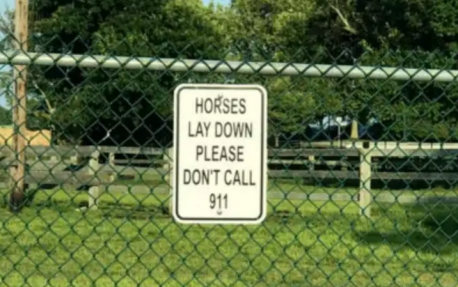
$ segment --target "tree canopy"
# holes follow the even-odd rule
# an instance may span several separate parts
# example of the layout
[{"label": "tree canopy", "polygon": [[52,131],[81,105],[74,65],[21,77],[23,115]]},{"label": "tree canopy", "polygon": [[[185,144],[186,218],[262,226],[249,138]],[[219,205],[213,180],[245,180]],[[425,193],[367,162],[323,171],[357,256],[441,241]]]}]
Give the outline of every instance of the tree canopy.
[{"label": "tree canopy", "polygon": [[[140,57],[215,60],[354,65],[449,69],[455,69],[458,38],[458,6],[456,1],[436,0],[287,0],[233,0],[230,6],[205,5],[199,0],[64,0],[60,1],[36,0],[31,8],[31,51]],[[182,72],[135,70],[85,69],[74,67],[47,67],[31,66],[29,72],[29,91],[37,97],[34,106],[38,111],[31,114],[36,125],[53,128],[56,136],[61,142],[85,144],[98,143],[110,129],[113,144],[165,146],[171,143],[172,90],[177,84],[185,82],[209,82],[262,83],[269,91],[269,134],[274,137],[304,135],[308,126],[328,116],[350,117],[365,125],[375,122],[378,126],[376,138],[387,140],[415,140],[446,141],[457,140],[457,116],[456,101],[458,94],[456,83],[446,83],[293,76],[271,76]]]}]

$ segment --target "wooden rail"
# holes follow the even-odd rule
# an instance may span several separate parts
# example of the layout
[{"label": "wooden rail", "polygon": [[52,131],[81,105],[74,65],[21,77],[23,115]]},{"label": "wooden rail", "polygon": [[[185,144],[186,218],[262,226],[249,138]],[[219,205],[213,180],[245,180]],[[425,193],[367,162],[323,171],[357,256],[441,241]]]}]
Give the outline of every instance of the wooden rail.
[{"label": "wooden rail", "polygon": [[[356,157],[360,156],[360,149],[352,148],[347,149],[270,149],[268,152],[269,157],[279,158],[284,157],[293,157],[298,158],[311,156],[320,157],[324,156],[329,157]],[[407,157],[429,157],[433,156],[438,157],[458,157],[458,150],[441,150],[433,149],[429,150],[421,149],[409,149],[405,150],[397,148],[393,149],[387,149],[371,148],[369,149],[363,149],[371,152],[371,157],[396,157],[400,158]]]},{"label": "wooden rail", "polygon": [[[112,182],[111,171],[100,170],[98,165],[100,153],[99,148],[93,147],[73,147],[51,146],[27,146],[25,149],[26,159],[25,163],[26,169],[24,178],[26,186],[36,185],[41,188],[45,186],[73,185],[77,187],[88,186],[89,196],[89,208],[97,208],[97,200],[99,185]],[[12,186],[6,182],[13,180],[9,177],[6,177],[6,170],[19,165],[14,156],[14,151],[8,146],[0,146],[0,166],[3,170],[5,176],[1,179],[3,187]]]},{"label": "wooden rail", "polygon": [[[270,149],[268,152],[270,165],[288,165],[305,166],[300,170],[279,170],[269,169],[268,174],[269,178],[278,178],[351,179],[360,181],[358,200],[365,215],[370,216],[373,199],[371,192],[371,180],[442,180],[452,182],[456,180],[456,173],[432,172],[386,172],[378,171],[375,167],[377,158],[401,158],[408,157],[427,158],[432,157],[453,158],[458,157],[458,149],[437,149],[438,146],[431,145],[431,149],[410,147],[404,150],[399,148],[382,149],[369,145],[365,147],[336,149],[336,148]],[[135,176],[139,173],[135,170],[126,170],[117,164],[136,165],[145,165],[151,164],[160,165],[159,171],[170,179],[173,170],[172,149],[144,148],[130,147],[82,146],[67,147],[59,146],[29,146],[25,148],[28,168],[25,178],[26,184],[39,184],[89,186],[89,208],[97,208],[97,202],[101,192],[101,185],[113,183],[115,174]],[[11,148],[7,146],[0,146],[0,167],[7,168],[16,165]],[[115,154],[140,154],[155,157],[150,159],[114,159]],[[317,170],[312,168],[319,165],[330,166],[342,166],[344,170]],[[99,157],[103,154],[109,154],[108,165],[99,165]],[[339,158],[330,160],[329,158]]]},{"label": "wooden rail", "polygon": [[[324,179],[332,178],[333,179],[360,179],[360,171],[349,171],[315,170],[311,171],[297,170],[269,170],[268,174],[270,178],[299,178]],[[387,172],[371,171],[371,180],[420,180],[439,181],[437,180],[454,181],[458,179],[458,178],[456,173],[444,173],[406,172]]]},{"label": "wooden rail", "polygon": [[338,140],[334,141],[325,141],[303,142],[299,144],[301,148],[311,148],[315,149],[328,148],[351,149],[352,148],[365,148],[366,145],[369,148],[374,148],[384,150],[391,150],[395,149],[408,150],[420,150],[418,149],[427,150],[458,150],[458,143],[445,143],[413,142],[404,142],[384,141],[380,141],[376,142],[363,140]]},{"label": "wooden rail", "polygon": [[[110,159],[113,159],[115,153],[126,154],[137,154],[157,156],[163,156],[165,150],[156,148],[142,147],[91,146],[26,146],[24,150],[26,157],[26,172],[24,178],[26,186],[36,185],[42,188],[46,185],[54,186],[65,185],[72,185],[77,187],[86,186],[89,194],[88,209],[96,209],[98,204],[98,199],[100,195],[100,185],[113,182],[114,178],[114,171],[99,165],[101,154],[109,154]],[[13,168],[19,164],[15,159],[15,152],[9,145],[2,145],[0,148],[0,168],[6,169]],[[167,164],[168,161],[161,160],[162,162],[155,160],[140,160],[142,164],[154,161],[155,164]],[[11,181],[11,177],[3,177],[0,175],[2,181],[1,186],[5,187],[9,185],[5,182]],[[138,164],[139,159],[124,161],[128,163]],[[110,163],[116,163],[116,161]]]}]

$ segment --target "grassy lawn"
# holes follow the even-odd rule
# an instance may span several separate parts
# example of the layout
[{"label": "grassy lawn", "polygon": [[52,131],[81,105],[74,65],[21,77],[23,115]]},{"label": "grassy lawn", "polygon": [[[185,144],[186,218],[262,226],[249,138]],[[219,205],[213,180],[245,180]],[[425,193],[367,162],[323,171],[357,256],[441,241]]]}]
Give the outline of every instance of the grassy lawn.
[{"label": "grassy lawn", "polygon": [[458,237],[452,235],[458,230],[458,223],[451,215],[458,212],[448,210],[453,206],[379,206],[371,220],[360,218],[355,203],[312,202],[270,200],[269,217],[261,226],[192,226],[175,224],[165,210],[167,198],[145,194],[133,195],[104,193],[99,211],[81,212],[77,208],[87,200],[87,193],[58,190],[38,193],[34,205],[25,209],[23,213],[13,216],[4,208],[0,208],[0,252],[0,286],[19,286],[28,284],[32,286],[249,286],[396,286],[455,286],[458,282],[456,276],[458,269]]}]

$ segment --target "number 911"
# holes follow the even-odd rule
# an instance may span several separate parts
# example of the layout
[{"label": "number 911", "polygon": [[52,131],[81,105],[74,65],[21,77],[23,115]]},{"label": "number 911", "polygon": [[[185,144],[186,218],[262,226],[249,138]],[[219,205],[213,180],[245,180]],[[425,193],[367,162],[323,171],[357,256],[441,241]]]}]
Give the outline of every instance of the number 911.
[{"label": "number 911", "polygon": [[210,208],[213,209],[217,208],[218,209],[227,209],[228,207],[228,198],[227,194],[217,194],[211,193],[209,198],[210,204]]}]

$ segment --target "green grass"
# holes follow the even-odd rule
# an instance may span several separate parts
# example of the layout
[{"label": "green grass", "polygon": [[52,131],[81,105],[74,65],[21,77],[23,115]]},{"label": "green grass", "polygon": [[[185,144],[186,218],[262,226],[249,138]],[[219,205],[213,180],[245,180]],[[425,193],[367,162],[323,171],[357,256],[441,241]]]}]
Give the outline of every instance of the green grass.
[{"label": "green grass", "polygon": [[371,220],[358,217],[358,208],[355,203],[309,202],[270,200],[268,219],[261,226],[192,226],[175,224],[167,213],[167,198],[154,196],[150,194],[132,195],[106,193],[102,196],[99,211],[82,212],[77,209],[87,201],[87,193],[59,190],[38,193],[33,206],[26,208],[20,215],[12,215],[4,208],[0,208],[0,267],[0,286],[20,286],[27,283],[32,286],[251,286],[396,286],[455,286],[458,282],[455,276],[458,270],[458,238],[453,236],[458,229],[458,223],[450,215],[458,212],[448,210],[449,206],[429,207],[389,205],[377,207]]}]

